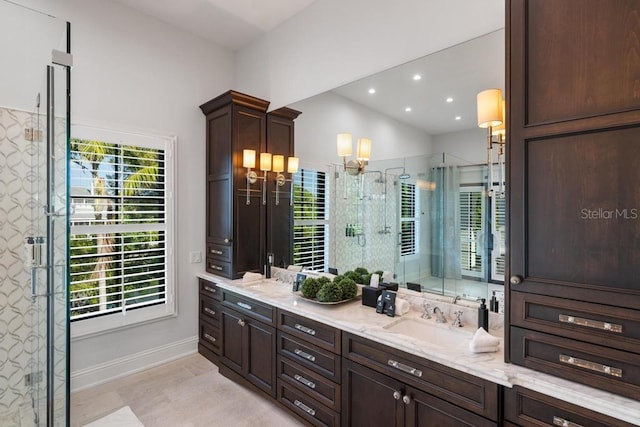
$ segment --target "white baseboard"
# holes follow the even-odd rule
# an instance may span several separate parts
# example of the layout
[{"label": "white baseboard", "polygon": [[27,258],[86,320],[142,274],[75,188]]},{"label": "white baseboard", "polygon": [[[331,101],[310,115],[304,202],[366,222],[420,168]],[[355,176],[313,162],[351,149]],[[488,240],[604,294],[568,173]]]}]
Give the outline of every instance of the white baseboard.
[{"label": "white baseboard", "polygon": [[136,373],[156,366],[197,352],[198,337],[194,336],[186,339],[126,356],[88,368],[76,371],[70,373],[70,384],[72,393],[116,379]]}]

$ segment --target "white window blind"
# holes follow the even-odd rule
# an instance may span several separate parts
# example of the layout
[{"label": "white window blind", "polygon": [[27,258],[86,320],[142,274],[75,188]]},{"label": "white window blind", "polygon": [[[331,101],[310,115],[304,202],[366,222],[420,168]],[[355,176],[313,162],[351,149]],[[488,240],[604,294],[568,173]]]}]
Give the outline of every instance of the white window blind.
[{"label": "white window blind", "polygon": [[416,254],[416,221],[416,205],[417,201],[416,196],[416,186],[413,184],[401,183],[400,189],[401,193],[400,203],[401,211],[401,233],[400,256],[406,256]]},{"label": "white window blind", "polygon": [[294,263],[308,269],[318,271],[325,271],[327,266],[326,256],[328,219],[326,213],[326,172],[302,169],[294,175],[294,193],[293,197],[294,207]]},{"label": "white window blind", "polygon": [[483,277],[484,267],[484,245],[483,241],[484,235],[484,193],[482,187],[461,187],[459,196],[460,206],[460,244],[461,266],[462,274],[466,276],[477,277]]},{"label": "white window blind", "polygon": [[172,240],[170,183],[173,169],[167,161],[171,154],[165,141],[150,142],[143,145],[74,138],[71,142],[70,166],[71,200],[70,231],[70,305],[71,320],[78,320],[116,312],[121,313],[136,308],[167,303],[173,285],[170,276],[172,265],[170,253]]},{"label": "white window blind", "polygon": [[[492,261],[491,266],[491,280],[500,281],[504,281],[505,267],[506,239],[506,202],[504,197],[491,197],[492,209],[492,221],[493,247],[491,257]],[[495,188],[495,194],[497,194],[497,188]]]}]

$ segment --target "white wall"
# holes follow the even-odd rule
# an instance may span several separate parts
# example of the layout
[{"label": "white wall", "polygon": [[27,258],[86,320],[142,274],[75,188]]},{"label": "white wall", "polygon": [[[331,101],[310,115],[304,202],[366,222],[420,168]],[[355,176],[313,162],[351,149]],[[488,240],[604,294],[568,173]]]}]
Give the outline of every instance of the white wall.
[{"label": "white wall", "polygon": [[[175,250],[177,266],[178,317],[137,327],[73,341],[71,351],[71,374],[84,373],[86,381],[101,381],[99,367],[117,366],[133,355],[146,355],[151,350],[186,341],[194,350],[197,333],[198,295],[195,274],[205,268],[202,264],[189,264],[189,251],[203,251],[205,247],[203,228],[205,223],[205,166],[203,154],[205,150],[205,118],[197,106],[234,86],[235,65],[233,53],[111,1],[87,0],[34,1],[22,0],[22,3],[70,21],[72,25],[72,51],[74,58],[72,77],[72,121],[84,124],[98,124],[125,131],[140,131],[177,136],[177,246]],[[76,378],[71,387],[83,386],[82,379]]]},{"label": "white wall", "polygon": [[486,163],[486,145],[487,129],[476,128],[462,131],[432,136],[432,145],[434,153],[443,152],[457,157],[464,160],[468,163],[475,164]]},{"label": "white wall", "polygon": [[238,53],[238,90],[272,101],[270,108],[278,108],[442,49],[504,27],[504,0],[322,0],[318,1]]},{"label": "white wall", "polygon": [[295,153],[307,167],[311,165],[325,165],[342,161],[337,155],[336,137],[338,132],[352,132],[354,156],[357,137],[369,137],[372,141],[372,161],[397,158],[403,156],[416,156],[431,152],[431,137],[425,132],[398,121],[331,92],[327,92],[289,106],[303,113],[295,120]]}]

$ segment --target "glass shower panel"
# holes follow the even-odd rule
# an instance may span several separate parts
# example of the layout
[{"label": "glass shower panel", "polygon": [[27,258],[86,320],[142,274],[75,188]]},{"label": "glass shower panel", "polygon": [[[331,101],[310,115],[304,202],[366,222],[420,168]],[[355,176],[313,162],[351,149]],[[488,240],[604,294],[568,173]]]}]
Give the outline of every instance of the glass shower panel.
[{"label": "glass shower panel", "polygon": [[3,30],[0,48],[3,53],[3,77],[0,81],[0,136],[2,165],[0,169],[2,226],[3,232],[0,241],[2,247],[0,295],[6,303],[0,313],[0,328],[3,332],[0,342],[0,353],[9,355],[11,361],[1,360],[0,392],[0,426],[55,426],[67,424],[68,362],[66,275],[67,142],[68,136],[67,67],[52,64],[52,50],[67,52],[68,26],[66,22],[11,2],[0,0],[0,26]]}]

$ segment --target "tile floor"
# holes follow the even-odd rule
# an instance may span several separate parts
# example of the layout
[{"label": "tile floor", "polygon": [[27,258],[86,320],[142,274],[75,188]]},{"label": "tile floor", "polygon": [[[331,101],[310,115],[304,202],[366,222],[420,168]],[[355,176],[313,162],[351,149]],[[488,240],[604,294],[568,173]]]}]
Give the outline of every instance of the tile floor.
[{"label": "tile floor", "polygon": [[124,406],[129,406],[146,427],[242,427],[246,426],[275,427],[290,427],[302,425],[295,418],[266,398],[231,381],[219,374],[217,367],[199,354],[194,354],[136,374],[71,394],[71,427],[79,427],[102,417]]}]

